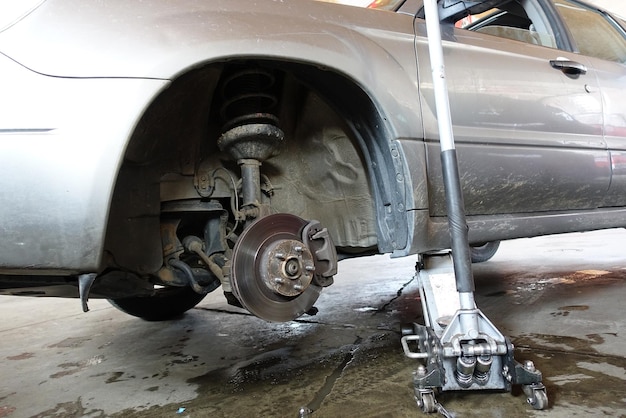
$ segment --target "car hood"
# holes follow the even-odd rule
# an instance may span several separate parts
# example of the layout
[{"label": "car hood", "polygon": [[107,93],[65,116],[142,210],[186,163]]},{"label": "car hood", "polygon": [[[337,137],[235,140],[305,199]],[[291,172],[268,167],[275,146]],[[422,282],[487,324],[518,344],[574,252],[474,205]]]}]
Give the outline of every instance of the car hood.
[{"label": "car hood", "polygon": [[145,0],[141,1],[111,0],[88,1],[82,0],[49,0],[41,2],[32,2],[34,6],[0,33],[0,52],[24,66],[42,74],[65,77],[132,77],[168,79],[186,67],[208,61],[246,55],[309,60],[321,57],[330,49],[338,56],[355,51],[345,51],[354,47],[345,43],[346,31],[377,28],[392,30],[392,13],[306,0],[230,0],[223,2],[207,0]]}]

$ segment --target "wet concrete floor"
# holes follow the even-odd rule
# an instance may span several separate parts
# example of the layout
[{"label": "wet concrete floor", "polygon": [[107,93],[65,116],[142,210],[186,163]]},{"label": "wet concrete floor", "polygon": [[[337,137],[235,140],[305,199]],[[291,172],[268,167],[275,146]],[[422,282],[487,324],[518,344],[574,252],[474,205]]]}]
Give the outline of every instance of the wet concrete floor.
[{"label": "wet concrete floor", "polygon": [[[82,314],[78,300],[0,297],[0,359],[0,417],[296,417],[303,406],[313,410],[311,417],[422,417],[413,400],[412,373],[418,364],[403,355],[400,343],[400,324],[421,320],[421,310],[414,276],[414,258],[390,260],[386,255],[342,262],[334,285],[323,291],[317,305],[320,313],[287,323],[267,323],[225,303],[219,290],[178,320],[155,323],[130,317],[99,300],[90,301],[91,312]],[[444,393],[437,398],[455,417],[571,417],[626,416],[626,320],[623,315],[626,296],[626,230],[614,230],[504,242],[493,260],[474,267],[479,308],[515,343],[517,361],[532,360],[543,373],[549,399],[549,409],[537,412],[525,404],[525,397],[518,388],[511,393],[468,392]]]}]

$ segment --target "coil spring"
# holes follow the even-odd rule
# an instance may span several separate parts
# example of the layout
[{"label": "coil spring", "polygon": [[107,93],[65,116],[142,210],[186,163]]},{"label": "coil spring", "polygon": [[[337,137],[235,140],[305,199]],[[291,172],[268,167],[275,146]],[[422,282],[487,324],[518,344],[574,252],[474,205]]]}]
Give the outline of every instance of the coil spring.
[{"label": "coil spring", "polygon": [[274,114],[278,100],[276,93],[277,84],[275,75],[268,70],[260,68],[249,68],[236,71],[226,77],[221,87],[221,92],[223,103],[220,109],[220,115],[224,122],[222,130],[224,132],[236,126],[257,123],[278,126],[278,117]]}]

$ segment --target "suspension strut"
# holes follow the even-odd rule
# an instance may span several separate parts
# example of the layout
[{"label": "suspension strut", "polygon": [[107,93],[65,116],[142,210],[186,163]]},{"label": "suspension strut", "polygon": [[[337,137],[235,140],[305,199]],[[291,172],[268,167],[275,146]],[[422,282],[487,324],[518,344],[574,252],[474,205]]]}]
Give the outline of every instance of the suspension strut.
[{"label": "suspension strut", "polygon": [[241,169],[242,187],[242,215],[247,221],[267,215],[270,209],[261,203],[261,190],[260,167],[263,161],[278,154],[284,145],[284,134],[278,125],[280,121],[275,114],[278,102],[277,93],[280,86],[274,73],[267,69],[259,68],[246,68],[232,71],[225,78],[221,85],[222,105],[219,111],[223,120],[222,133],[217,143],[220,150],[227,153],[237,162]]}]

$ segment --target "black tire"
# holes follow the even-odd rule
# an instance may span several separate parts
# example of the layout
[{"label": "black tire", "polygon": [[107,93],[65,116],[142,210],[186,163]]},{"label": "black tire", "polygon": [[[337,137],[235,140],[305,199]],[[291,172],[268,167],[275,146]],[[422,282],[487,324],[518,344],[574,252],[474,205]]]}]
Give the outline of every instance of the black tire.
[{"label": "black tire", "polygon": [[481,263],[490,260],[496,253],[500,245],[500,241],[494,241],[472,246],[470,248],[471,259],[472,263]]},{"label": "black tire", "polygon": [[162,321],[178,317],[201,302],[206,295],[202,295],[195,292],[189,287],[166,288],[158,289],[153,296],[145,297],[134,297],[115,299],[109,299],[109,302],[118,309],[130,315],[138,317],[148,321]]}]

